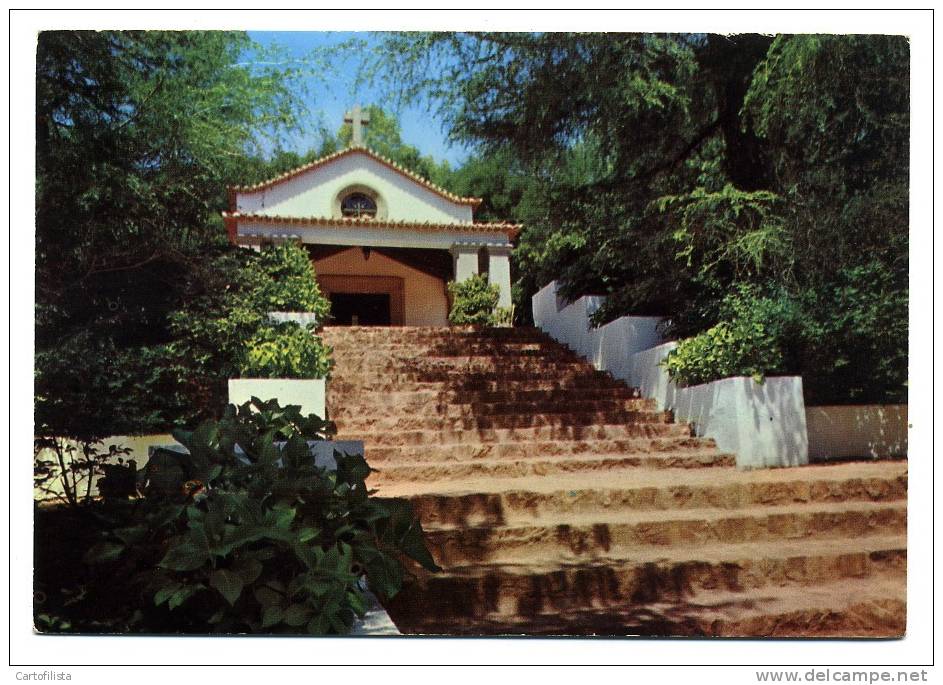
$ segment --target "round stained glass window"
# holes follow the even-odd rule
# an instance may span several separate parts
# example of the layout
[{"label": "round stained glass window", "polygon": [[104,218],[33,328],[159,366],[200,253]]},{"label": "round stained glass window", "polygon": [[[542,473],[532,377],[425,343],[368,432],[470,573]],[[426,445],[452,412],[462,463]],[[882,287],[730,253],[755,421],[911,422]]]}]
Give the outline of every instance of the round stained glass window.
[{"label": "round stained glass window", "polygon": [[341,209],[343,217],[375,217],[377,212],[377,206],[375,200],[364,193],[355,192],[348,195],[341,201]]}]

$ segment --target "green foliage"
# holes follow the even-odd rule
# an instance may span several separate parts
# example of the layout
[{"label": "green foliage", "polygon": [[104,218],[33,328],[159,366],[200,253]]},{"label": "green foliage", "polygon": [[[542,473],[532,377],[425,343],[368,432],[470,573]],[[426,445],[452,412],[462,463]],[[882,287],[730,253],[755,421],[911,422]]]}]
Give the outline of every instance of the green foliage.
[{"label": "green foliage", "polygon": [[507,317],[496,310],[500,294],[499,287],[495,284],[490,284],[486,274],[476,274],[461,282],[449,282],[448,289],[452,304],[449,315],[449,322],[454,325],[473,325],[492,326],[504,321]]},{"label": "green foliage", "polygon": [[371,470],[362,457],[335,453],[336,471],[318,467],[310,455],[308,441],[324,439],[335,429],[314,415],[302,416],[297,406],[280,407],[275,401],[254,400],[240,407],[230,406],[222,420],[203,422],[193,432],[179,431],[174,434],[189,452],[162,451],[150,461],[143,487],[146,496],[137,503],[103,513],[108,528],[99,542],[87,551],[85,562],[114,571],[127,570],[130,595],[142,598],[140,606],[126,606],[128,614],[137,609],[137,620],[123,619],[139,632],[284,633],[343,634],[366,608],[361,579],[366,576],[373,591],[386,598],[397,594],[404,580],[403,557],[409,557],[431,571],[439,570],[426,548],[420,525],[408,501],[371,497],[364,481]]},{"label": "green foliage", "polygon": [[[283,68],[256,48],[245,33],[166,31],[51,31],[38,35],[36,80],[36,434],[93,438],[116,434],[153,431],[210,411],[211,398],[218,389],[222,372],[239,357],[213,347],[213,334],[196,322],[218,316],[242,279],[235,248],[227,248],[219,211],[226,206],[226,185],[243,177],[247,154],[267,148],[296,123],[300,100],[296,98],[297,70]],[[240,337],[235,330],[230,338],[216,340],[222,349]],[[186,337],[192,328],[199,335],[192,341]]]},{"label": "green foliage", "polygon": [[174,341],[167,346],[168,371],[179,381],[178,387],[184,388],[182,406],[195,408],[178,414],[186,421],[217,416],[222,411],[226,379],[235,376],[303,378],[327,377],[331,368],[330,351],[313,332],[292,323],[275,323],[269,320],[268,313],[273,310],[313,311],[321,319],[327,318],[330,302],[320,293],[308,253],[298,245],[287,244],[267,248],[259,253],[240,250],[219,260],[218,268],[232,279],[221,290],[192,301],[187,309],[175,313],[169,318]]},{"label": "green foliage", "polygon": [[291,322],[267,324],[262,326],[246,341],[244,358],[240,367],[240,376],[250,378],[328,378],[332,367],[330,350],[312,330]]},{"label": "green foliage", "polygon": [[[669,316],[674,336],[691,337],[710,330],[713,350],[720,335],[753,339],[723,312],[725,298],[743,286],[774,294],[801,310],[808,327],[792,327],[789,338],[775,338],[790,372],[806,372],[808,398],[899,400],[906,373],[900,360],[906,355],[909,155],[909,45],[905,36],[839,35],[757,36],[542,33],[413,33],[385,36],[386,48],[367,59],[368,72],[389,77],[400,97],[431,103],[449,125],[453,138],[478,147],[481,160],[468,163],[470,179],[486,164],[495,169],[495,180],[477,180],[486,204],[513,208],[514,218],[526,224],[514,253],[515,301],[524,310],[532,293],[555,278],[565,298],[597,293],[608,298],[595,320],[599,324],[628,313]],[[846,280],[877,267],[891,286],[859,284],[857,297],[847,297]],[[880,389],[852,359],[881,365]],[[524,192],[508,194],[524,168]],[[765,350],[756,368],[776,366]],[[492,161],[510,155],[504,172]],[[752,368],[754,364],[729,361],[731,367]],[[865,332],[864,320],[882,323]],[[801,359],[817,359],[817,367],[805,366]],[[888,303],[905,308],[892,316]],[[853,340],[861,355],[843,346]],[[832,335],[814,337],[814,327]]]},{"label": "green foliage", "polygon": [[124,458],[131,450],[112,443],[105,450],[102,441],[74,441],[61,438],[35,437],[34,442],[34,493],[38,500],[57,500],[71,507],[87,507],[93,500],[92,486],[97,476],[105,476],[97,481],[99,493],[106,497],[134,495],[133,477],[129,488],[126,475],[134,472],[136,466],[133,459],[125,465]]},{"label": "green foliage", "polygon": [[698,335],[681,341],[662,362],[672,380],[682,385],[694,385],[733,376],[749,376],[760,383],[767,374],[784,371],[786,364],[786,356],[782,345],[794,321],[794,309],[789,301],[760,296],[751,288],[741,288],[737,292],[726,297],[722,306],[724,320]]},{"label": "green foliage", "polygon": [[908,358],[906,342],[908,337],[908,299],[907,280],[879,260],[874,259],[859,266],[839,270],[834,283],[823,289],[806,293],[802,301],[802,325],[796,339],[800,348],[794,355],[801,361],[797,366],[804,376],[804,389],[810,404],[850,403],[857,404],[882,402],[907,403]]},{"label": "green foliage", "polygon": [[281,245],[269,247],[261,252],[256,263],[256,282],[252,290],[252,297],[255,308],[266,312],[273,311],[310,312],[316,314],[317,321],[325,321],[330,311],[330,301],[322,295],[316,280],[311,257],[303,247],[292,243],[286,243]]}]

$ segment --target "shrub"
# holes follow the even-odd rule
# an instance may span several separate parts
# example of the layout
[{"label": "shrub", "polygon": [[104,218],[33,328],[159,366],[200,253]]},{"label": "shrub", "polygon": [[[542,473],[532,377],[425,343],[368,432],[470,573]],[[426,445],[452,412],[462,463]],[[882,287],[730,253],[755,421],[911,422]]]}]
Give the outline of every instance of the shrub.
[{"label": "shrub", "polygon": [[330,302],[320,291],[309,254],[304,248],[294,244],[287,243],[281,245],[270,247],[260,252],[256,265],[256,282],[252,292],[252,299],[256,308],[264,312],[273,311],[314,312],[319,322],[325,320],[330,312]]},{"label": "shrub", "polygon": [[244,359],[240,367],[240,375],[244,377],[267,378],[325,378],[329,377],[333,362],[330,356],[330,349],[310,329],[291,322],[262,325],[253,336],[246,342]]},{"label": "shrub", "polygon": [[906,270],[895,272],[875,258],[857,266],[838,270],[830,287],[807,291],[803,295],[802,304],[805,315],[801,318],[799,368],[803,372],[803,384],[807,404],[884,403],[908,402],[908,290]]},{"label": "shrub", "polygon": [[499,298],[499,287],[495,284],[490,284],[486,274],[476,274],[460,282],[449,282],[448,287],[449,294],[452,300],[452,306],[448,318],[450,323],[454,325],[496,325],[496,310]]},{"label": "shrub", "polygon": [[309,441],[322,439],[333,433],[333,426],[314,415],[302,416],[297,406],[280,407],[274,400],[263,403],[255,398],[241,407],[229,406],[222,420],[204,422],[192,432],[178,431],[174,435],[190,453],[160,450],[150,459],[142,487],[144,498],[111,510],[102,539],[87,552],[85,560],[109,573],[118,582],[127,582],[127,595],[140,598],[139,605],[126,607],[130,618],[114,617],[111,621],[141,632],[345,633],[366,608],[362,579],[382,598],[394,597],[404,583],[403,555],[432,571],[439,570],[425,546],[422,529],[408,501],[371,497],[364,481],[371,471],[363,457],[335,453],[336,470],[318,467],[310,454]]},{"label": "shrub", "polygon": [[749,376],[760,383],[767,374],[785,371],[788,365],[783,343],[791,334],[795,317],[793,303],[785,296],[777,298],[759,295],[753,287],[741,286],[724,300],[721,308],[724,320],[700,334],[681,341],[662,362],[672,380],[682,385],[694,385],[733,376]]}]

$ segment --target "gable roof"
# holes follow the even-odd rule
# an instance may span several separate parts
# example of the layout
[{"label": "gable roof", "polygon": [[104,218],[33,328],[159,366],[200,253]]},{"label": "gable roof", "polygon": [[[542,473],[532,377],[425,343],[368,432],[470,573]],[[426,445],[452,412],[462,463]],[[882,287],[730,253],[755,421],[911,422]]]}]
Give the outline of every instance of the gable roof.
[{"label": "gable roof", "polygon": [[481,204],[482,198],[462,197],[452,193],[385,157],[362,145],[352,145],[342,150],[325,156],[286,172],[272,179],[252,185],[229,187],[230,195],[237,192],[254,192],[268,189],[314,169],[355,153],[362,153],[403,176],[448,200],[457,204],[470,205],[474,208]]}]

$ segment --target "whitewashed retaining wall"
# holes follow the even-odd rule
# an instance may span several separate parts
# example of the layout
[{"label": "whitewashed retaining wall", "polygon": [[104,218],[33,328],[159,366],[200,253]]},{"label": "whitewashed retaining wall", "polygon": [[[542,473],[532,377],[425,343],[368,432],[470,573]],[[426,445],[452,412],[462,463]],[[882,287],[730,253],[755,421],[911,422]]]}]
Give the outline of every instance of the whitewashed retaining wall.
[{"label": "whitewashed retaining wall", "polygon": [[740,468],[756,468],[805,465],[809,460],[809,444],[801,376],[768,377],[761,384],[748,377],[733,377],[695,386],[681,387],[670,381],[666,370],[658,364],[677,345],[673,341],[632,355],[629,374],[642,396],[654,398],[659,408],[672,410],[677,421],[693,424],[697,435],[714,439],[720,451],[735,453]]},{"label": "whitewashed retaining wall", "polygon": [[632,354],[652,347],[662,342],[657,326],[663,321],[662,317],[623,317],[594,329],[587,322],[606,299],[600,296],[585,296],[572,303],[566,304],[560,301],[556,291],[557,285],[554,280],[533,296],[533,311],[535,324],[554,338],[591,362],[597,369],[610,372],[615,378],[628,381],[633,387],[629,366]]},{"label": "whitewashed retaining wall", "polygon": [[762,385],[746,377],[729,378],[702,385],[680,388],[670,381],[666,371],[659,363],[677,343],[663,343],[658,332],[659,317],[623,317],[596,329],[590,327],[589,318],[605,300],[601,297],[585,297],[565,305],[557,300],[557,283],[553,282],[533,296],[534,323],[556,340],[566,345],[592,362],[595,366],[639,389],[642,396],[654,398],[659,407],[672,410],[677,420],[693,424],[697,435],[714,439],[720,450],[736,454],[738,467],[749,468],[802,465],[808,463],[808,439],[801,377],[769,377]]},{"label": "whitewashed retaining wall", "polygon": [[325,387],[325,379],[239,378],[228,380],[228,396],[230,404],[241,405],[249,401],[254,396],[262,400],[277,399],[280,406],[293,405],[301,405],[301,414],[305,415],[313,413],[322,418],[326,416]]},{"label": "whitewashed retaining wall", "polygon": [[806,417],[809,433],[809,456],[812,461],[847,458],[889,458],[906,457],[908,448],[908,405],[855,405],[851,406],[824,406],[806,407]]}]

